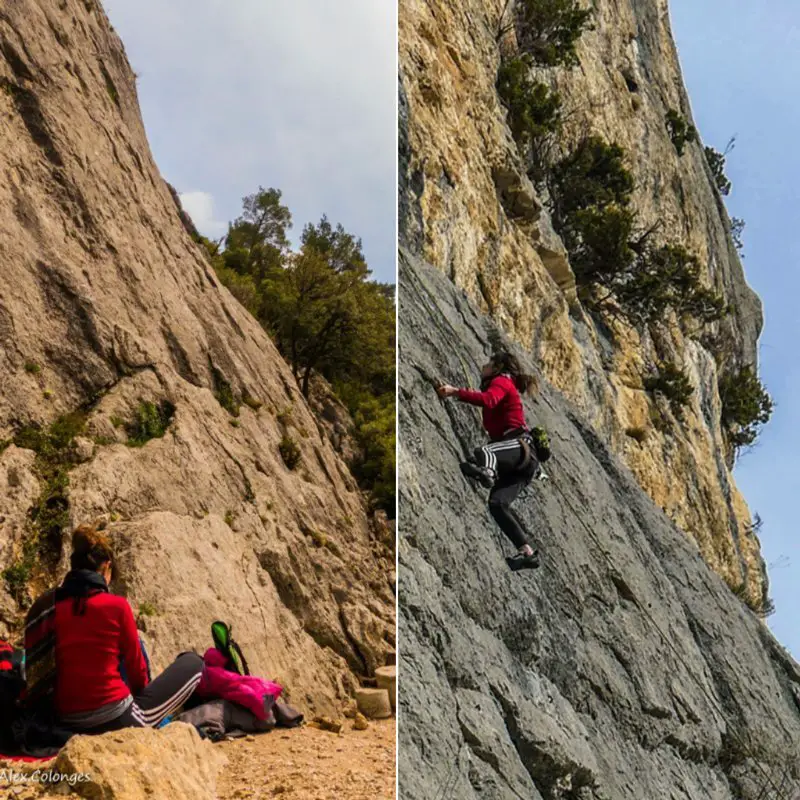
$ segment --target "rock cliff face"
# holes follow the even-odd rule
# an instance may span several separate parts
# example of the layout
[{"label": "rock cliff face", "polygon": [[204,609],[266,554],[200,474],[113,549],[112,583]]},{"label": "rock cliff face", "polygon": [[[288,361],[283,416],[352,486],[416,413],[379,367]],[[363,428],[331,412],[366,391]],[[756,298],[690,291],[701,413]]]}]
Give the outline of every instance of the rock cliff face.
[{"label": "rock cliff face", "polygon": [[357,485],[302,398],[287,367],[265,333],[221,285],[184,228],[176,205],[150,154],[136,99],[135,80],[122,46],[95,0],[8,0],[0,9],[0,363],[4,378],[0,395],[0,517],[0,565],[7,569],[0,593],[0,635],[19,623],[18,605],[66,569],[67,538],[72,525],[103,515],[110,518],[119,555],[120,584],[138,615],[157,667],[163,667],[180,649],[209,646],[209,624],[216,618],[229,620],[255,671],[284,681],[297,705],[327,709],[346,697],[356,678],[382,664],[394,641],[393,560],[390,537],[370,520]]},{"label": "rock cliff face", "polygon": [[[646,493],[698,544],[705,560],[733,586],[745,585],[749,598],[758,603],[766,594],[766,576],[749,511],[733,480],[720,426],[717,365],[698,335],[687,336],[668,318],[652,337],[616,324],[612,334],[598,326],[575,302],[575,276],[540,198],[529,181],[494,87],[502,48],[511,43],[496,34],[509,14],[506,0],[402,0],[400,12],[401,130],[401,232],[412,249],[445,273],[528,352],[551,384],[565,392],[631,470]],[[679,158],[664,121],[671,108],[692,119],[669,23],[667,0],[596,0],[592,29],[578,43],[579,67],[540,70],[538,76],[562,93],[567,124],[560,144],[565,151],[589,132],[624,146],[636,185],[633,202],[644,229],[660,222],[657,235],[691,249],[707,267],[705,280],[723,294],[734,313],[710,332],[731,342],[731,363],[754,364],[762,319],[760,303],[747,285],[730,233],[730,222],[699,143],[690,144]],[[656,362],[672,359],[687,372],[696,391],[682,423],[644,391],[642,378]],[[653,415],[668,420],[666,432],[651,422]]]},{"label": "rock cliff face", "polygon": [[[461,384],[476,373],[502,334],[443,273],[403,252],[400,267],[400,540],[400,783],[406,800],[429,798],[567,798],[592,800],[793,798],[800,789],[800,669],[753,614],[705,562],[697,547],[653,502],[576,405],[547,383],[527,404],[527,413],[550,431],[554,455],[547,467],[551,481],[533,484],[515,505],[544,555],[538,572],[510,573],[502,557],[511,549],[489,516],[483,491],[470,486],[459,472],[458,460],[482,441],[477,413],[471,407],[437,399],[431,383],[437,378]],[[533,369],[533,357],[516,347],[524,368]]]}]

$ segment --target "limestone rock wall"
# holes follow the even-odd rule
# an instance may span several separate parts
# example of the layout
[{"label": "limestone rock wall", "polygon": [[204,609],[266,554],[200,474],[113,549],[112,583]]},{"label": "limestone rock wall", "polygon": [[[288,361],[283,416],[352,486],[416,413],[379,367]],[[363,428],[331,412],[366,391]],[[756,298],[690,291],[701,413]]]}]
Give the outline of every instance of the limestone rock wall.
[{"label": "limestone rock wall", "polygon": [[[531,484],[514,506],[535,536],[543,558],[540,570],[511,573],[503,560],[512,550],[488,514],[485,492],[460,475],[458,461],[482,441],[476,409],[435,397],[433,379],[456,380],[462,367],[477,371],[498,331],[444,274],[404,251],[400,263],[400,487],[399,586],[400,616],[399,777],[403,798],[626,800],[666,798],[704,800],[757,800],[794,797],[800,789],[800,668],[703,559],[696,545],[655,506],[579,408],[546,382],[525,409],[550,430],[554,455],[547,465],[550,482]],[[530,369],[532,356],[504,340]]]},{"label": "limestone rock wall", "polygon": [[[693,337],[686,337],[674,322],[666,319],[653,340],[619,324],[610,332],[599,328],[576,303],[574,275],[542,201],[527,178],[494,86],[503,45],[497,36],[506,0],[401,0],[400,9],[400,227],[404,242],[452,280],[534,358],[536,368],[575,403],[628,466],[653,500],[697,543],[708,563],[734,587],[746,580],[748,595],[756,601],[766,593],[764,566],[747,506],[734,482],[721,430],[717,367],[711,354]],[[634,202],[645,228],[660,220],[659,236],[692,249],[708,267],[706,279],[724,294],[734,313],[720,326],[733,343],[736,364],[754,363],[762,318],[760,302],[746,284],[740,262],[729,235],[730,221],[712,181],[700,143],[690,144],[679,159],[665,126],[665,115],[671,107],[692,118],[671,33],[666,0],[596,0],[593,31],[585,33],[579,45],[580,67],[542,71],[538,76],[562,92],[567,120],[562,146],[566,148],[590,132],[625,146],[636,183]],[[659,360],[674,360],[687,371],[696,390],[682,424],[665,407],[658,410],[643,388],[642,378]],[[670,420],[666,435],[650,422],[654,412]],[[643,442],[625,434],[633,429],[647,431]]]}]

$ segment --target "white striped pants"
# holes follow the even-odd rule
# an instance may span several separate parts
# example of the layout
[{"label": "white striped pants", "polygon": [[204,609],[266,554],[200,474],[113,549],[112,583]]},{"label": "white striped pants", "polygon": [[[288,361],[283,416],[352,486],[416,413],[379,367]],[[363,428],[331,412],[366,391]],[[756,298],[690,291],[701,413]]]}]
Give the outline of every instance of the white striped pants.
[{"label": "white striped pants", "polygon": [[[203,659],[195,653],[187,652],[178,656],[176,660],[134,697],[134,701],[120,717],[101,727],[103,732],[129,727],[156,727],[167,717],[183,705],[193,693],[201,679],[203,667]],[[92,732],[100,732],[100,729],[92,729]]]}]

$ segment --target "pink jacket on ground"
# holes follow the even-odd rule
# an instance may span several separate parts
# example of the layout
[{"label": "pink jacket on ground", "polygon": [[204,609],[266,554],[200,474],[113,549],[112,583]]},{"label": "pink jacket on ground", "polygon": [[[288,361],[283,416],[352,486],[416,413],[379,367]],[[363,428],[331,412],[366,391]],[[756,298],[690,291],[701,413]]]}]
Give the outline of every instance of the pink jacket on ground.
[{"label": "pink jacket on ground", "polygon": [[253,676],[243,676],[223,668],[227,658],[216,648],[209,648],[204,655],[204,667],[201,680],[196,690],[198,696],[213,699],[224,699],[238,704],[248,709],[262,722],[266,717],[264,706],[264,695],[270,695],[277,699],[282,692],[282,687],[273,682]]}]

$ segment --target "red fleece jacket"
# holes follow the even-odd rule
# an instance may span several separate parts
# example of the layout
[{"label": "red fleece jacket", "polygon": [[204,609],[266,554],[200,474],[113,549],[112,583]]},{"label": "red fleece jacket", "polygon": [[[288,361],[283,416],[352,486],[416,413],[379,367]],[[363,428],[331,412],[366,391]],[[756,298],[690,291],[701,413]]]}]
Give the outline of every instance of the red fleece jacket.
[{"label": "red fleece jacket", "polygon": [[[102,592],[88,597],[84,614],[76,615],[73,609],[74,598],[67,598],[56,603],[55,612],[57,678],[56,693],[56,706],[59,714],[68,714],[95,710],[106,704],[116,702],[142,690],[147,685],[147,670],[131,608],[125,598]],[[120,673],[120,658],[124,664],[131,688],[122,679]]]},{"label": "red fleece jacket", "polygon": [[482,408],[483,424],[490,438],[494,441],[500,440],[507,431],[525,427],[525,417],[521,398],[512,378],[507,375],[500,375],[493,378],[485,391],[475,391],[467,389],[459,389],[457,396],[459,400]]}]

